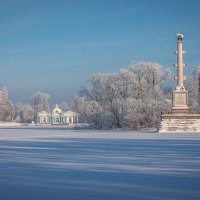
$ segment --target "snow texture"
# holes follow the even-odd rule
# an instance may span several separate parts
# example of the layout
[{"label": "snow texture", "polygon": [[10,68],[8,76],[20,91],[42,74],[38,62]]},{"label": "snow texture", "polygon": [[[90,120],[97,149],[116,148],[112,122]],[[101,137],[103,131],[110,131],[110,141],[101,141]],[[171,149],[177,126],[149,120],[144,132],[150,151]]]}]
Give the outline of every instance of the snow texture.
[{"label": "snow texture", "polygon": [[157,200],[178,200],[199,199],[200,195],[200,134],[190,133],[177,133],[163,134],[152,131],[135,132],[122,130],[108,131],[71,130],[64,127],[27,127],[25,128],[10,128],[0,129],[0,200],[7,200],[80,200],[119,200],[123,199],[130,200],[144,200],[148,199]]}]

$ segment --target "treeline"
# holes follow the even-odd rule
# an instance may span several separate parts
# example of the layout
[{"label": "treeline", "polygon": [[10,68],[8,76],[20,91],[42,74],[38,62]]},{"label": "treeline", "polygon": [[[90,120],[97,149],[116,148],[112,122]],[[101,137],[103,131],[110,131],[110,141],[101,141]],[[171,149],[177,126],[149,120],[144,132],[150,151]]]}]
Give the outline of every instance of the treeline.
[{"label": "treeline", "polygon": [[[74,107],[80,115],[80,120],[91,125],[92,127],[100,129],[103,128],[129,128],[138,129],[142,127],[155,127],[159,120],[161,114],[170,113],[172,104],[172,92],[175,88],[170,87],[168,80],[172,80],[170,70],[168,69],[164,69],[159,63],[145,62],[139,62],[135,63],[127,69],[122,69],[117,73],[99,73],[91,76],[87,82],[87,85],[81,87],[79,96],[75,98]],[[195,113],[200,112],[200,67],[197,67],[188,82],[187,87],[189,91],[189,102],[192,112]]]},{"label": "treeline", "polygon": [[[79,121],[90,125],[94,128],[100,129],[105,128],[126,128],[139,129],[142,127],[155,127],[159,120],[161,114],[170,113],[172,104],[172,91],[176,88],[171,86],[172,81],[172,77],[169,69],[164,69],[159,63],[145,62],[136,62],[127,69],[122,69],[117,73],[99,73],[91,76],[88,80],[86,86],[81,87],[79,96],[75,97],[73,104],[69,106],[67,102],[63,102],[58,106],[65,112],[69,110],[73,110],[79,113]],[[49,94],[40,91],[33,94],[30,98],[30,104],[14,103],[9,99],[7,87],[0,89],[0,121],[11,121],[29,123],[34,120],[34,118],[38,112],[45,111],[49,112],[54,106],[51,107],[49,103]],[[189,95],[189,101],[190,111],[193,113],[200,113],[200,67],[199,65],[189,77],[185,85]]]},{"label": "treeline", "polygon": [[[24,123],[31,123],[34,119],[38,112],[43,111],[45,111],[50,112],[51,108],[50,107],[49,101],[50,95],[46,93],[39,91],[33,94],[30,98],[30,104],[26,104],[18,103],[14,104],[10,99],[9,101],[8,92],[8,91],[6,87],[5,87],[0,90],[0,121],[12,121]],[[64,112],[68,111],[69,107],[67,102],[62,102],[59,106]]]}]

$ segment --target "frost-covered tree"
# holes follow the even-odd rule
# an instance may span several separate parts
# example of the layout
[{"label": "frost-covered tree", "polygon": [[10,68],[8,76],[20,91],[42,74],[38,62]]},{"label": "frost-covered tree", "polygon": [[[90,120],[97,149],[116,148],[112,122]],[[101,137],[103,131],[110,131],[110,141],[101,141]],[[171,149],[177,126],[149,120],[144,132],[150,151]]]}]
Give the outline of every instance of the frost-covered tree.
[{"label": "frost-covered tree", "polygon": [[86,108],[86,112],[87,122],[92,126],[95,128],[101,129],[103,126],[104,117],[103,116],[104,114],[103,109],[99,103],[95,101],[89,101],[88,103],[87,101]]},{"label": "frost-covered tree", "polygon": [[8,95],[8,91],[6,87],[5,87],[1,89],[0,92],[0,120],[3,121],[10,121],[12,120],[13,112],[13,103],[9,100]]},{"label": "frost-covered tree", "polygon": [[78,113],[79,113],[79,121],[83,123],[86,122],[87,122],[87,115],[86,111],[87,105],[87,101],[85,101],[84,97],[82,97],[76,96],[73,103],[73,110]]},{"label": "frost-covered tree", "polygon": [[14,118],[16,122],[30,123],[31,122],[34,120],[34,110],[32,106],[30,105],[18,103],[15,106],[15,118]]},{"label": "frost-covered tree", "polygon": [[[170,108],[170,101],[167,96],[163,91],[161,87],[162,82],[172,77],[169,69],[163,70],[162,66],[157,63],[145,62],[136,62],[127,69],[121,69],[119,73],[101,73],[91,76],[88,81],[88,85],[81,88],[80,93],[81,99],[78,99],[78,103],[79,107],[78,112],[81,113],[82,120],[91,124],[91,118],[95,119],[96,124],[99,118],[100,127],[110,127],[114,128],[129,127],[136,129],[143,126],[155,126],[157,122],[161,112],[164,113],[169,112]],[[87,108],[92,106],[92,112],[88,112]]]},{"label": "frost-covered tree", "polygon": [[136,87],[137,93],[134,94],[137,95],[136,98],[141,98],[150,97],[156,100],[160,95],[160,83],[164,80],[170,79],[171,78],[171,74],[169,69],[168,68],[164,70],[163,69],[161,65],[157,63],[147,62],[143,62],[137,62],[132,65],[129,69],[135,76],[137,88]]},{"label": "frost-covered tree", "polygon": [[[80,91],[81,96],[84,97],[85,100],[89,102],[90,101],[97,102],[99,106],[100,105],[104,112],[105,116],[110,116],[109,121],[109,123],[108,122],[108,121],[105,122],[106,124],[112,124],[111,126],[115,127],[115,125],[119,120],[118,121],[117,108],[117,97],[118,93],[116,85],[117,85],[117,74],[105,74],[101,73],[93,75],[89,78],[88,83],[89,87],[88,88],[82,87]],[[99,116],[100,119],[102,115],[100,111],[95,114],[97,115],[97,113],[101,116]],[[86,117],[87,121],[88,123],[88,117],[87,119]]]},{"label": "frost-covered tree", "polygon": [[189,103],[190,111],[194,113],[200,113],[200,66],[197,66],[193,72],[190,80],[189,81],[188,89],[189,95]]},{"label": "frost-covered tree", "polygon": [[34,110],[34,114],[35,116],[38,112],[42,111],[46,111],[49,112],[50,108],[49,107],[49,96],[50,98],[49,94],[39,91],[35,93],[30,97],[30,99]]},{"label": "frost-covered tree", "polygon": [[[133,128],[150,126],[155,126],[158,121],[159,117],[161,113],[165,113],[170,111],[170,100],[166,98],[162,90],[161,85],[162,82],[171,78],[171,74],[169,69],[163,70],[162,66],[157,63],[145,62],[137,62],[132,65],[129,69],[130,72],[133,73],[132,77],[133,85],[135,85],[134,89],[129,93],[132,98],[128,100],[129,102],[127,106],[131,106],[136,108],[129,108],[125,119],[129,121],[132,120]],[[135,118],[135,123],[134,121]]]},{"label": "frost-covered tree", "polygon": [[146,113],[143,112],[143,109],[144,105],[141,99],[137,99],[130,97],[126,99],[125,104],[126,111],[124,116],[125,120],[125,124],[127,128],[128,127],[138,130],[141,125],[145,123],[144,118],[146,114]]},{"label": "frost-covered tree", "polygon": [[79,112],[79,120],[80,122],[84,122],[89,124],[94,128],[100,129],[104,127],[110,127],[112,126],[110,122],[111,114],[111,113],[105,111],[101,105],[98,102],[90,100],[91,101],[86,101],[84,97],[75,97],[74,104],[74,109],[78,114]]}]

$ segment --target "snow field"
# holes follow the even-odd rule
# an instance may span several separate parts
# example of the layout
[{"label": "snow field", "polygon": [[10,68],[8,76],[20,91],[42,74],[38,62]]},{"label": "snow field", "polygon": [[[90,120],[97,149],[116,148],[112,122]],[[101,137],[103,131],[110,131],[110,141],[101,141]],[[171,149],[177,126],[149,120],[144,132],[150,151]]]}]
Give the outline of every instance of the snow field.
[{"label": "snow field", "polygon": [[99,131],[75,130],[59,127],[39,127],[31,128],[28,127],[24,128],[10,128],[0,129],[0,194],[1,200],[28,200],[37,199],[59,200],[63,199],[75,200],[84,199],[89,200],[136,199],[140,200],[151,199],[199,199],[200,193],[200,134],[160,134],[153,131],[136,132],[119,130],[115,131]]}]

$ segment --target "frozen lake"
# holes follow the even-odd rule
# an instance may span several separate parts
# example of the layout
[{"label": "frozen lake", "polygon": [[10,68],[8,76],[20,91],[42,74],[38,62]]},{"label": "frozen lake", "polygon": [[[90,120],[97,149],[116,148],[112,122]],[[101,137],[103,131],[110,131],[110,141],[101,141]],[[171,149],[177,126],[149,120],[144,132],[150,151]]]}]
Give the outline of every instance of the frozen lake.
[{"label": "frozen lake", "polygon": [[3,200],[114,200],[144,200],[148,199],[157,200],[195,200],[200,199],[200,134],[160,134],[153,131],[134,132],[130,131],[87,131],[75,130],[59,127],[27,128],[10,128],[0,129],[0,199]]}]

